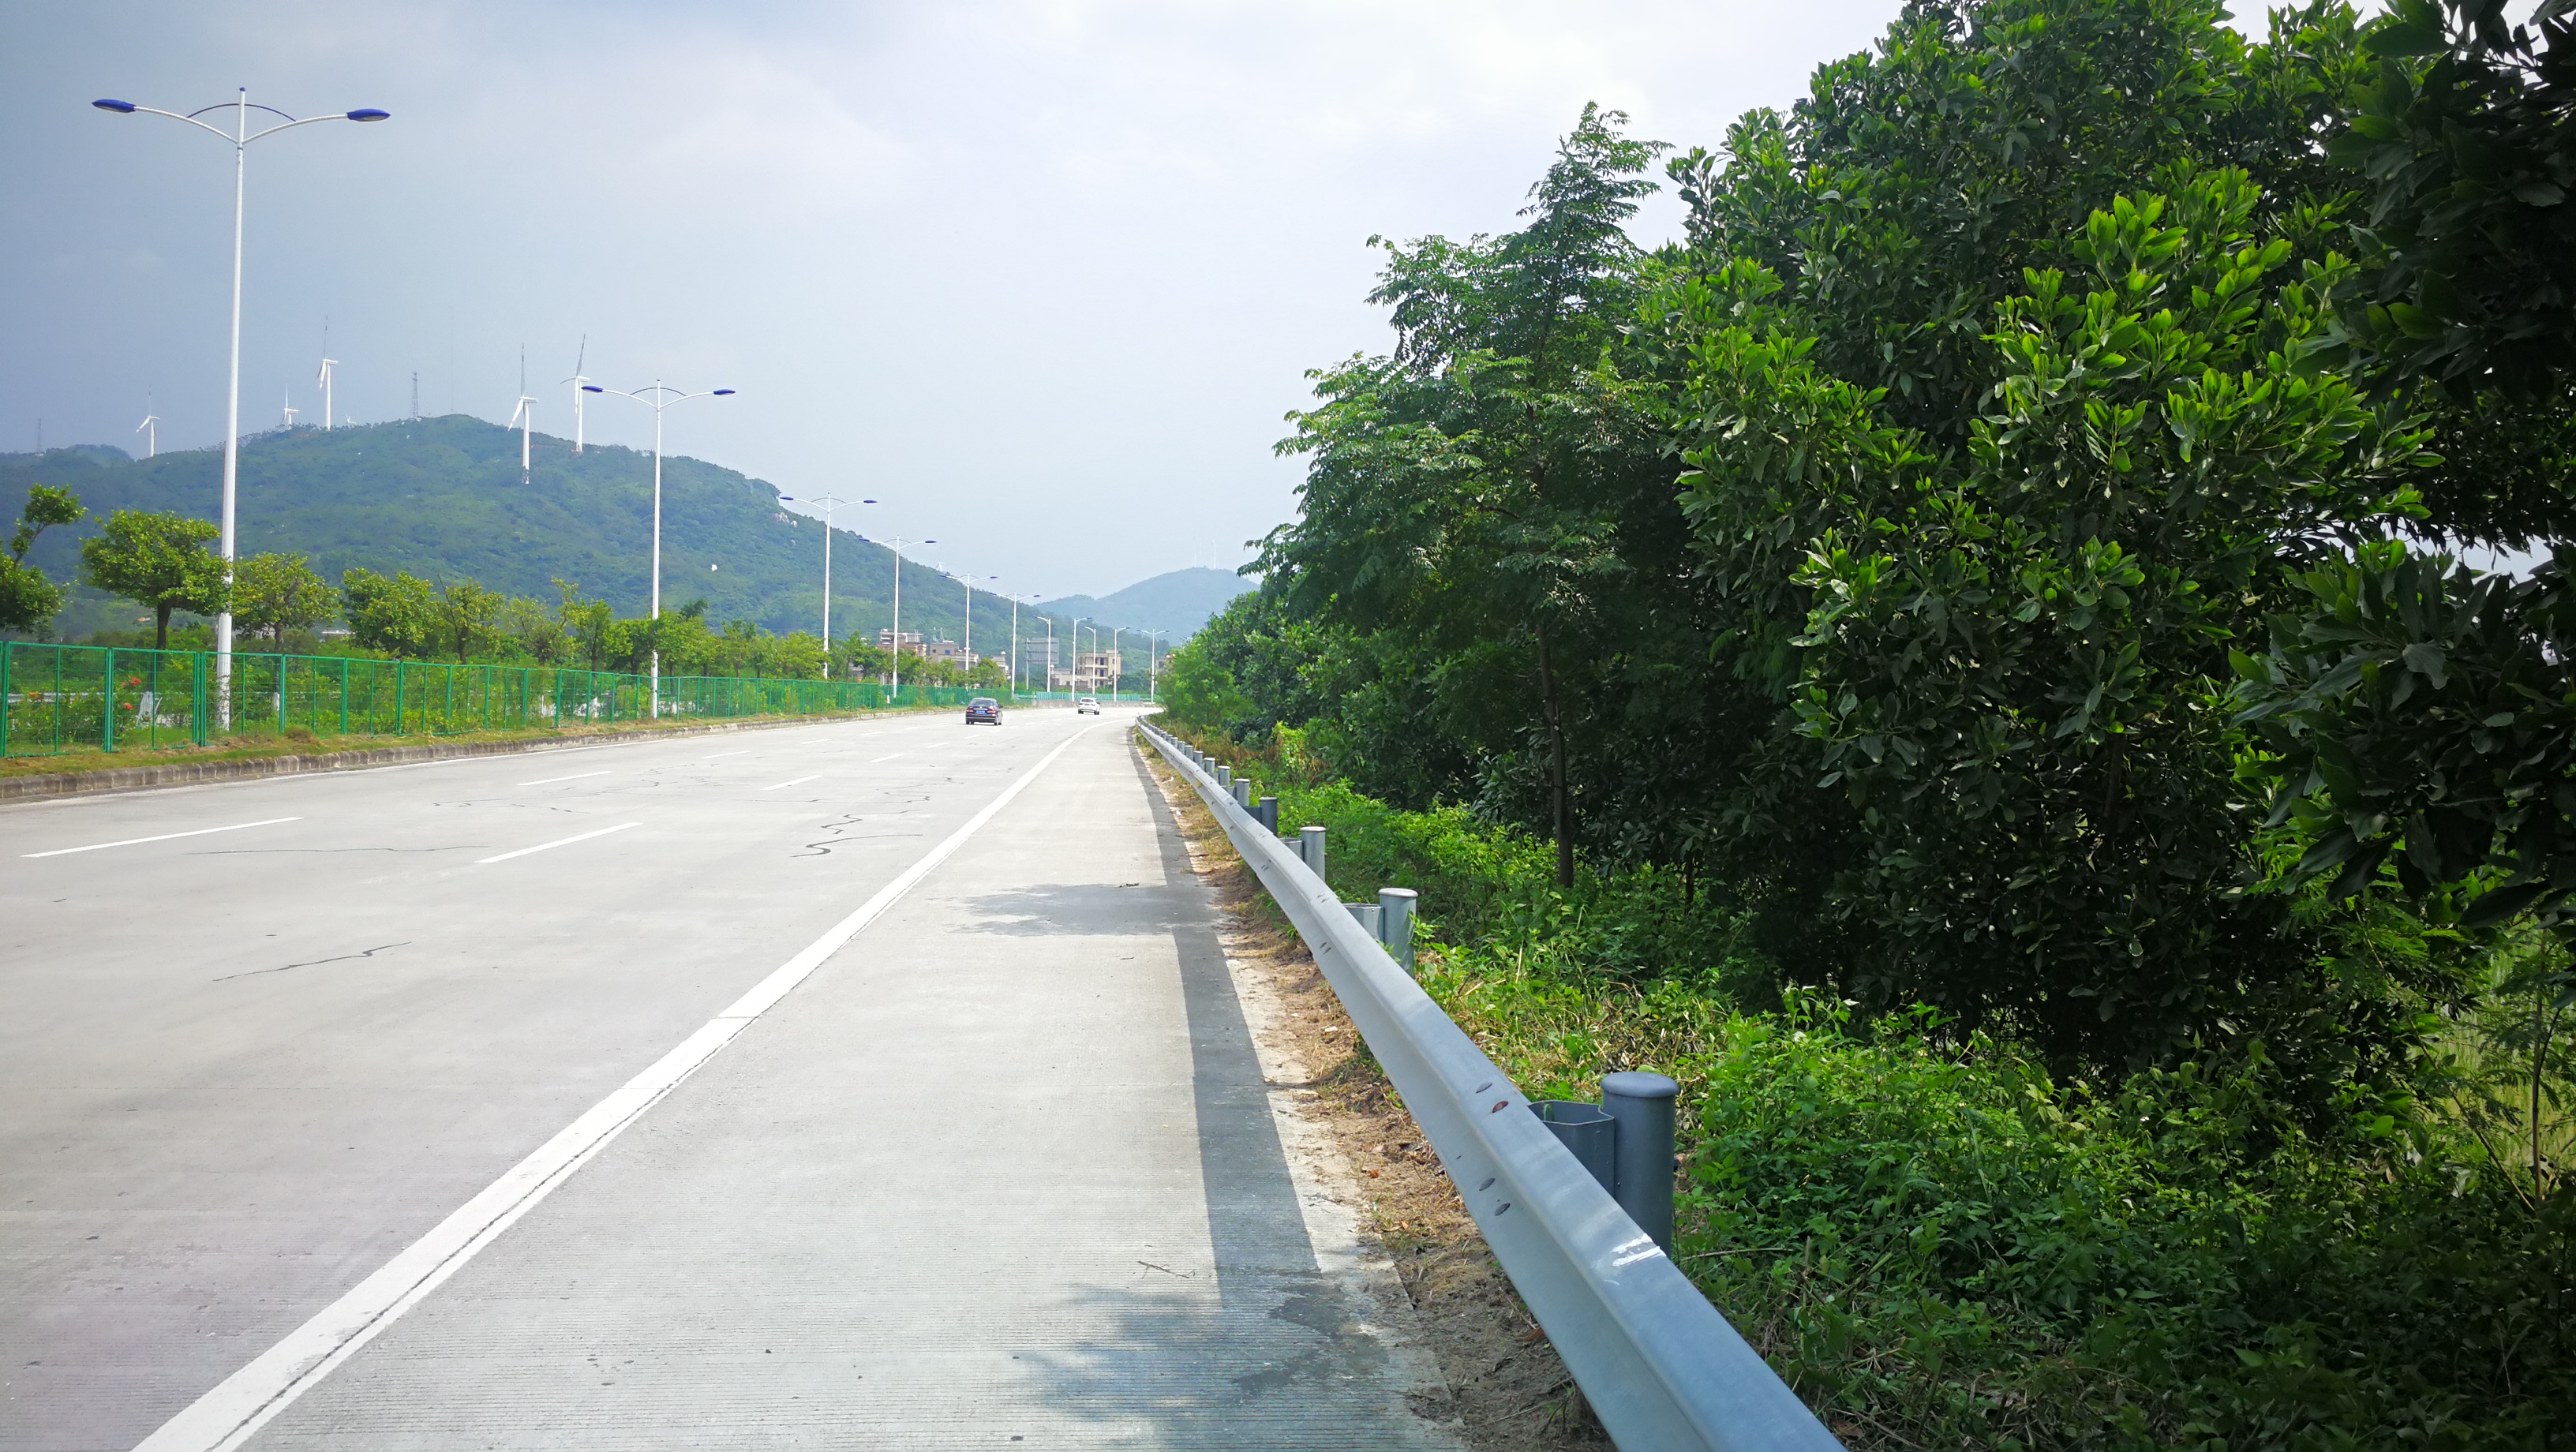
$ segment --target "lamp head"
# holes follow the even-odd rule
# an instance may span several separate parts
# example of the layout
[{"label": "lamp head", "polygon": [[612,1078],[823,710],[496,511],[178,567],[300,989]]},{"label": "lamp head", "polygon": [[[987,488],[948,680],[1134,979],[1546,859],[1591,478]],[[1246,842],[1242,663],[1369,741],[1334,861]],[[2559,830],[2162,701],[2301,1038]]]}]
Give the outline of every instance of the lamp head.
[{"label": "lamp head", "polygon": [[865,504],[873,505],[879,502],[873,499],[864,499],[859,502]]},{"label": "lamp head", "polygon": [[345,113],[346,119],[358,122],[376,122],[389,118],[389,112],[375,108],[360,108]]},{"label": "lamp head", "polygon": [[137,110],[135,103],[105,98],[93,101],[93,106],[98,109],[123,114],[130,114]]},{"label": "lamp head", "polygon": [[736,390],[727,388],[712,391],[714,396],[730,396],[735,394]]},{"label": "lamp head", "polygon": [[593,393],[605,393],[604,387],[586,384],[581,386],[581,391]]}]

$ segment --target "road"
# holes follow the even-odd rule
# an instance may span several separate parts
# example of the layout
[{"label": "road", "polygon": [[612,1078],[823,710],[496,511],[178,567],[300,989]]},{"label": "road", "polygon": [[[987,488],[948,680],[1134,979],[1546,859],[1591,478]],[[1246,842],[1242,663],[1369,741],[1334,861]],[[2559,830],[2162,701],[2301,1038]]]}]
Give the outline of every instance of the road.
[{"label": "road", "polygon": [[1439,1447],[1448,1441],[1407,1408],[1428,1374],[1284,1151],[1207,899],[1130,744],[1127,718],[1027,710],[996,729],[912,716],[0,808],[0,1449],[411,1447]]}]

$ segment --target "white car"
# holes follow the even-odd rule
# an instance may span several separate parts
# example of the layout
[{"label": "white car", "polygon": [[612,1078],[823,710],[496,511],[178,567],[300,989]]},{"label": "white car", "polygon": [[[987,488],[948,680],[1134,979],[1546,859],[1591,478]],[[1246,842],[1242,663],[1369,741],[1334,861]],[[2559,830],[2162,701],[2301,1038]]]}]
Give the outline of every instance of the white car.
[{"label": "white car", "polygon": [[1077,699],[1075,705],[1078,714],[1083,713],[1100,714],[1100,705],[1095,697],[1085,696]]}]

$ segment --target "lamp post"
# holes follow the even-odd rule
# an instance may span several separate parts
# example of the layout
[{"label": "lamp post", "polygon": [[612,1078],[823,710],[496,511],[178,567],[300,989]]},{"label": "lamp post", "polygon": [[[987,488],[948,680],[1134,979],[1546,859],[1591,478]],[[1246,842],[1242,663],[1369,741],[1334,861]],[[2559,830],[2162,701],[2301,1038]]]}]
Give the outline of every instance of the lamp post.
[{"label": "lamp post", "polygon": [[[831,537],[833,514],[839,505],[853,503],[874,504],[872,499],[853,501],[828,495],[808,497],[802,502],[819,504],[826,508],[825,522],[826,526],[823,567],[822,633],[828,661],[831,646],[830,617],[831,563]],[[797,497],[780,495],[783,502],[797,502]]]},{"label": "lamp post", "polygon": [[912,541],[896,537],[889,540],[894,556],[894,583],[892,603],[890,690],[899,693],[901,636],[900,623],[900,599],[902,551],[906,544],[936,544],[937,540],[928,538]]},{"label": "lamp post", "polygon": [[1148,700],[1156,700],[1156,682],[1157,654],[1160,630],[1147,631],[1149,643]]},{"label": "lamp post", "polygon": [[1045,681],[1042,691],[1048,693],[1052,692],[1052,677],[1054,654],[1052,631],[1053,616],[1043,616],[1046,623],[1048,648]]},{"label": "lamp post", "polygon": [[[361,108],[331,115],[297,118],[272,107],[247,102],[247,88],[240,88],[237,100],[182,114],[113,99],[94,100],[93,107],[116,114],[155,114],[199,127],[231,143],[237,153],[230,328],[230,376],[221,504],[220,549],[228,588],[236,555],[236,500],[237,496],[244,227],[246,188],[246,149],[250,143],[301,125],[338,120],[369,123],[389,118],[383,109]],[[234,621],[228,598],[217,618],[216,684],[219,719],[228,728],[231,719],[229,689]],[[228,107],[236,111],[236,129],[230,134],[197,118]],[[246,125],[253,109],[282,119],[252,134]]]},{"label": "lamp post", "polygon": [[[972,598],[974,591],[974,577],[969,575],[960,577],[965,586],[966,617],[962,633],[961,648],[965,658],[965,667],[971,675],[973,659],[971,648],[971,626]],[[989,575],[983,578],[989,580],[999,580],[999,575]]]},{"label": "lamp post", "polygon": [[[1120,684],[1123,673],[1123,657],[1121,661],[1112,665],[1113,704],[1118,701]],[[1119,654],[1119,643],[1123,628],[1113,627],[1113,655]]]},{"label": "lamp post", "polygon": [[[655,425],[655,447],[651,557],[650,616],[657,624],[660,613],[662,480],[664,449],[663,412],[675,403],[701,397],[732,396],[736,391],[728,388],[690,394],[662,385],[658,380],[651,386],[630,392],[588,384],[580,385],[584,392],[625,397],[653,408]],[[651,657],[651,716],[658,719],[659,651],[657,630]]]}]

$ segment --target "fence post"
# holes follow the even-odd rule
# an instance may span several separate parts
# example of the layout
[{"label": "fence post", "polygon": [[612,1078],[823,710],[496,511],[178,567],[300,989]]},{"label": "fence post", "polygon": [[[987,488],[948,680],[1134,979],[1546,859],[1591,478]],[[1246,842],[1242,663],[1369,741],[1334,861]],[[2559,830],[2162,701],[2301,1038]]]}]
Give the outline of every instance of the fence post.
[{"label": "fence post", "polygon": [[1300,837],[1300,852],[1306,867],[1319,878],[1325,877],[1326,859],[1326,828],[1319,825],[1308,825],[1301,828]]},{"label": "fence post", "polygon": [[109,647],[104,658],[102,731],[102,754],[112,754],[115,748],[116,679],[115,670],[116,648]]},{"label": "fence post", "polygon": [[1379,938],[1391,956],[1409,974],[1414,970],[1412,938],[1418,894],[1414,889],[1382,888],[1378,895],[1380,911]]},{"label": "fence post", "polygon": [[0,641],[0,756],[7,756],[11,741],[10,720],[11,668],[14,642]]},{"label": "fence post", "polygon": [[349,660],[344,656],[340,663],[339,700],[339,735],[344,736],[348,734],[348,694]]},{"label": "fence post", "polygon": [[1679,1086],[1676,1080],[1660,1074],[1630,1071],[1609,1074],[1602,1079],[1603,1107],[1616,1123],[1616,1177],[1613,1195],[1625,1212],[1664,1249],[1670,1251],[1673,1229],[1674,1174],[1673,1155],[1675,1107]]},{"label": "fence post", "polygon": [[192,735],[196,745],[207,744],[205,687],[211,662],[206,652],[198,652],[193,677],[191,721]]}]

